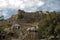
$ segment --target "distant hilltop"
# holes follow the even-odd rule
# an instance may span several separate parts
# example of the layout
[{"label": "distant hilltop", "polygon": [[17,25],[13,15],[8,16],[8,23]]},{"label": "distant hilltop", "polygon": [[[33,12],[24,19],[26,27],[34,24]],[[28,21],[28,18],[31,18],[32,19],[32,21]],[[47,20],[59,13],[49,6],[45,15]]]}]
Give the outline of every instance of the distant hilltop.
[{"label": "distant hilltop", "polygon": [[52,12],[46,11],[42,11],[30,12],[26,12],[23,10],[18,10],[16,15],[10,16],[12,17],[7,20],[10,22],[15,22],[13,21],[17,22],[15,21],[19,22],[17,21],[24,22],[28,22],[26,23],[35,22],[39,22],[41,18],[43,15],[43,14],[46,15]]}]

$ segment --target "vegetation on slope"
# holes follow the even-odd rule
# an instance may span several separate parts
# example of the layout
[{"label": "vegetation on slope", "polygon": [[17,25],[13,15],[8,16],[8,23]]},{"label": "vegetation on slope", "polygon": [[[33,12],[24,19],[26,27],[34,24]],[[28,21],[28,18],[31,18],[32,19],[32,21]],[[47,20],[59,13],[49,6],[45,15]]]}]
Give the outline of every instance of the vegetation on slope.
[{"label": "vegetation on slope", "polygon": [[46,16],[41,16],[44,18],[41,18],[41,22],[40,20],[38,27],[39,25],[39,32],[42,36],[43,35],[49,36],[54,35],[55,38],[57,35],[60,35],[60,21],[58,21],[60,16],[57,16],[60,14],[56,14],[55,10],[54,12],[51,12],[47,14],[49,15],[42,14]]}]

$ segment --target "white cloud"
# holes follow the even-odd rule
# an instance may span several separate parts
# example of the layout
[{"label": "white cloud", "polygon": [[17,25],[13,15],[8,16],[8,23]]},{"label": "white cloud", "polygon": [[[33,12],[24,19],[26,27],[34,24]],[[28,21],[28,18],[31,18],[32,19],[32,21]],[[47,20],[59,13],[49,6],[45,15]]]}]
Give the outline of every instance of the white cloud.
[{"label": "white cloud", "polygon": [[38,6],[39,7],[45,4],[43,3],[45,2],[43,2],[39,0],[23,0],[23,2],[20,6],[20,9],[25,10],[27,10],[24,8],[32,8],[30,10],[34,11],[35,8],[36,10]]},{"label": "white cloud", "polygon": [[1,13],[0,11],[0,15],[1,17],[3,14],[4,18],[5,19],[10,18],[6,16],[8,16],[7,11],[2,11]]},{"label": "white cloud", "polygon": [[5,18],[8,14],[6,13],[9,11],[3,11],[2,14]]},{"label": "white cloud", "polygon": [[7,5],[7,1],[5,0],[0,0],[0,8],[8,6]]},{"label": "white cloud", "polygon": [[9,8],[14,8],[14,9],[19,7],[22,3],[22,1],[18,0],[8,0],[8,4]]},{"label": "white cloud", "polygon": [[8,14],[8,11],[7,10],[3,10],[0,12],[0,17],[2,14],[5,18]]},{"label": "white cloud", "polygon": [[44,0],[46,1],[44,6],[43,4],[43,10],[46,11],[46,10],[49,11],[56,11],[60,9],[60,1],[56,0]]},{"label": "white cloud", "polygon": [[39,0],[0,0],[0,7],[4,7],[2,8],[7,7],[5,8],[9,7],[8,8],[18,9],[27,10],[24,8],[30,8],[34,9],[38,7],[43,5],[45,3]]}]

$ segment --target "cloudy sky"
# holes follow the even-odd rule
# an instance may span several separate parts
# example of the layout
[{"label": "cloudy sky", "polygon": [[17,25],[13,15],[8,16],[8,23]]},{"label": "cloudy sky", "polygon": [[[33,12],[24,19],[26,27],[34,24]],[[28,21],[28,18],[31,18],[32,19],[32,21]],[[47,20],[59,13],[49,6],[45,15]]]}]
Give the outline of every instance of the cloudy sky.
[{"label": "cloudy sky", "polygon": [[47,10],[50,11],[60,11],[60,0],[0,0],[0,16],[3,15],[4,15],[5,18],[8,18],[12,15],[18,12],[16,11],[19,9],[23,10],[27,12],[32,12],[40,10],[47,11]]}]

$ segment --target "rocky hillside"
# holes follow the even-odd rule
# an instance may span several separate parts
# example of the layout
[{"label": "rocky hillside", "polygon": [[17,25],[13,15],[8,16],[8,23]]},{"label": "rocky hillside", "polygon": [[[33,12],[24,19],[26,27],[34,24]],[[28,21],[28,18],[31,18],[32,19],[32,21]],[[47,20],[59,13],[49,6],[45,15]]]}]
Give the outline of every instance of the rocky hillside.
[{"label": "rocky hillside", "polygon": [[10,24],[15,24],[16,23],[20,25],[24,28],[27,29],[25,28],[34,27],[38,27],[38,24],[41,19],[42,19],[43,14],[46,15],[49,13],[48,11],[44,12],[43,11],[31,12],[26,12],[22,10],[18,10],[16,15],[10,16],[12,17],[7,20]]},{"label": "rocky hillside", "polygon": [[48,14],[47,10],[46,12],[41,11],[33,12],[26,12],[22,10],[18,10],[16,15],[10,16],[12,17],[8,19],[8,23],[9,22],[13,23],[11,22],[23,23],[30,23],[39,22],[41,18],[43,15],[41,14]]},{"label": "rocky hillside", "polygon": [[[52,34],[54,34],[55,35],[55,33],[54,32],[60,33],[60,30],[59,27],[60,27],[60,14],[56,14],[56,12],[48,12],[48,11],[26,12],[22,10],[18,10],[16,15],[11,16],[12,17],[6,20],[4,20],[4,19],[0,20],[0,35],[2,38],[0,38],[0,39],[6,39],[6,40],[35,40],[36,39],[37,40],[43,39],[44,40],[44,39],[47,40],[51,35],[54,37]],[[48,34],[52,32],[52,34]],[[54,31],[54,30],[56,30]],[[3,17],[2,17],[3,18]],[[53,29],[52,29],[53,28]],[[49,35],[50,35],[50,36]],[[57,36],[58,36],[58,35]]]}]

